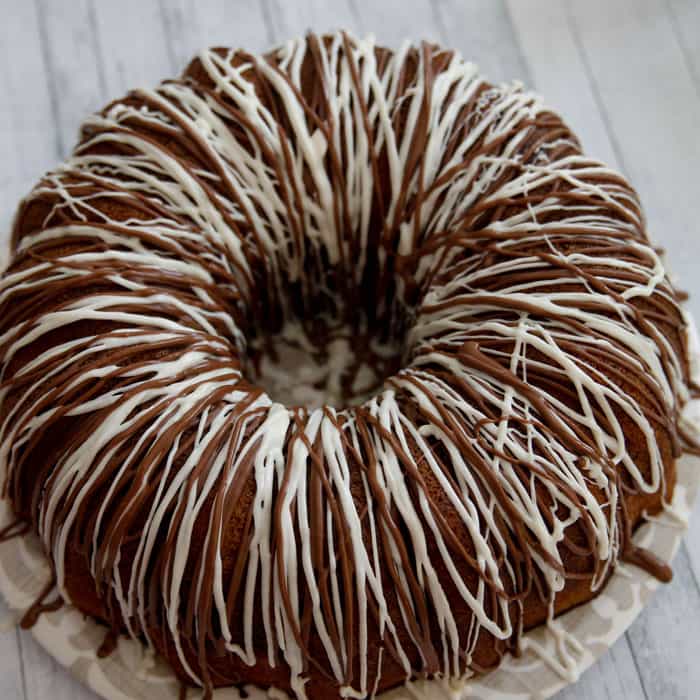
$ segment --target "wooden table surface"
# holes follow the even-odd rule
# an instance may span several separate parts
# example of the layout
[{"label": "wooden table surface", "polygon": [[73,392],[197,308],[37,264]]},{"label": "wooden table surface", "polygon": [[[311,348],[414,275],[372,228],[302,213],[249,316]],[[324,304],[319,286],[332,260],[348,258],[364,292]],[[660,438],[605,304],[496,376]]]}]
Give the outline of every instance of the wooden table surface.
[{"label": "wooden table surface", "polygon": [[[208,45],[242,46],[255,52],[299,33],[343,27],[358,33],[374,33],[379,42],[394,46],[403,38],[435,40],[455,48],[478,63],[487,76],[496,81],[518,79],[540,92],[573,125],[588,153],[622,169],[637,188],[644,203],[651,237],[668,251],[670,265],[691,297],[690,308],[700,317],[700,0],[311,0],[103,0],[0,0],[0,232],[6,237],[15,203],[45,170],[67,157],[82,117],[133,87],[149,85],[179,72],[198,49]],[[579,682],[559,695],[559,699],[666,700],[700,698],[700,512],[696,516],[674,564],[674,581],[661,589],[624,637]],[[78,684],[40,649],[29,633],[12,630],[0,636],[0,700],[95,700],[95,695]],[[0,618],[7,612],[0,601]]]}]

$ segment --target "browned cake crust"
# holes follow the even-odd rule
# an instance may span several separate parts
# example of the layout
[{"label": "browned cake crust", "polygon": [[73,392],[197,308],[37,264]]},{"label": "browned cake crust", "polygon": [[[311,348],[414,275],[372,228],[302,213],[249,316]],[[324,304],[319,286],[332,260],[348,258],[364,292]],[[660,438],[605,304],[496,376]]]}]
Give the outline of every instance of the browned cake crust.
[{"label": "browned cake crust", "polygon": [[[560,118],[518,87],[493,87],[453,53],[425,44],[400,54],[341,34],[305,38],[259,58],[219,48],[201,54],[178,80],[129,94],[86,122],[73,158],[41,181],[20,207],[13,230],[14,257],[3,279],[0,315],[2,371],[1,437],[10,502],[42,538],[63,597],[116,632],[147,640],[186,684],[273,686],[313,698],[336,698],[348,689],[366,696],[413,678],[483,672],[517,647],[521,633],[598,594],[620,559],[633,561],[666,580],[669,569],[632,546],[631,534],[646,514],[658,512],[674,492],[679,413],[687,397],[688,367],[684,315],[647,236],[636,195],[621,176],[582,155],[579,143]],[[343,327],[353,340],[341,384],[341,407],[280,406],[258,386],[262,363],[290,322],[297,323],[323,362]],[[367,364],[380,379],[373,396],[357,396],[355,381]]]}]

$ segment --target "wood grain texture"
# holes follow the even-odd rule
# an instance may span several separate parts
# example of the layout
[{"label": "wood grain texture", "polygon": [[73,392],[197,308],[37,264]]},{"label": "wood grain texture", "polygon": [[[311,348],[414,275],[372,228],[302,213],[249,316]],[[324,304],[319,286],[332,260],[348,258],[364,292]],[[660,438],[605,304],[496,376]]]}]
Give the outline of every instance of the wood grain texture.
[{"label": "wood grain texture", "polygon": [[700,598],[686,550],[683,546],[674,562],[674,579],[669,585],[660,589],[627,633],[637,664],[643,687],[649,700],[689,700],[696,697],[700,684],[700,634],[697,629],[700,618]]},{"label": "wood grain texture", "polygon": [[0,101],[0,228],[2,232],[8,231],[15,203],[28,190],[39,175],[59,159],[60,155],[54,127],[56,120],[48,86],[48,78],[41,49],[39,22],[34,4],[30,2],[20,4],[0,22],[0,93],[3,97]]},{"label": "wood grain texture", "polygon": [[358,30],[367,33],[371,33],[376,36],[378,43],[397,46],[404,40],[429,40],[439,42],[441,38],[441,28],[438,22],[437,5],[429,0],[411,0],[407,2],[403,0],[351,0],[357,9],[359,17]]},{"label": "wood grain texture", "polygon": [[157,25],[150,28],[155,35],[164,30],[171,62],[175,73],[182,71],[196,53],[203,48],[213,46],[226,46],[243,47],[254,52],[262,50],[274,41],[266,12],[266,0],[262,2],[250,2],[238,0],[160,0],[162,27]]},{"label": "wood grain texture", "polygon": [[95,43],[100,47],[99,62],[107,99],[115,98],[134,88],[154,85],[164,77],[175,72],[177,67],[172,59],[162,22],[162,9],[158,0],[120,0],[120,2],[95,3],[93,7],[94,21],[97,34]]},{"label": "wood grain texture", "polygon": [[70,12],[65,4],[42,0],[36,0],[41,43],[40,50],[44,60],[51,106],[56,126],[56,139],[58,150],[62,157],[66,157],[76,140],[79,125],[86,114],[99,108],[107,98],[99,34],[96,28],[94,6],[89,0],[76,0],[70,4]]},{"label": "wood grain texture", "polygon": [[[584,3],[571,3],[571,14],[606,116],[617,141],[622,158],[621,166],[637,189],[645,206],[650,234],[668,248],[670,266],[684,285],[695,282],[700,249],[698,226],[700,219],[700,198],[698,194],[698,165],[700,161],[700,139],[697,134],[700,123],[700,100],[672,26],[666,5],[655,0],[590,0]],[[690,304],[696,315],[700,310],[700,294],[694,294]]]},{"label": "wood grain texture", "polygon": [[494,82],[509,82],[519,80],[527,84],[533,84],[529,67],[524,57],[508,11],[507,4],[504,0],[474,0],[467,2],[460,0],[434,0],[437,21],[441,32],[441,38],[447,46],[458,48],[464,57],[477,63],[480,69],[488,79]]},{"label": "wood grain texture", "polygon": [[614,645],[600,660],[584,673],[579,682],[566,688],[556,696],[556,700],[639,700],[645,697],[645,692],[640,679],[637,665],[632,654],[629,641],[626,636],[622,636]]},{"label": "wood grain texture", "polygon": [[22,656],[24,700],[96,700],[97,696],[74,678],[50,656],[44,650],[28,632],[24,631],[19,633],[20,648]]},{"label": "wood grain texture", "polygon": [[545,97],[546,101],[560,112],[577,135],[588,154],[612,165],[618,165],[618,155],[603,114],[597,89],[585,57],[581,50],[580,41],[573,30],[569,13],[565,3],[536,0],[524,3],[517,0],[509,0],[508,8],[523,54],[529,65],[533,87]]},{"label": "wood grain texture", "polygon": [[672,27],[678,39],[683,55],[696,87],[696,91],[700,94],[700,37],[697,32],[700,27],[700,3],[695,0],[667,0]]},{"label": "wood grain texture", "polygon": [[[161,78],[179,73],[202,46],[235,45],[255,51],[311,29],[318,32],[344,27],[358,33],[374,33],[380,43],[395,45],[405,38],[434,40],[458,49],[495,81],[519,79],[541,92],[562,113],[580,137],[588,153],[623,169],[641,193],[653,237],[667,248],[671,266],[691,293],[691,307],[700,318],[700,278],[697,261],[700,254],[700,42],[700,3],[696,0],[339,0],[125,0],[118,2],[36,0],[25,2],[0,0],[0,95],[0,231],[7,231],[15,203],[43,171],[68,154],[83,116],[135,86],[153,84]],[[559,694],[559,700],[691,698],[700,686],[700,517],[696,517],[675,565],[675,582],[661,590],[626,635],[578,683]],[[0,700],[94,700],[95,696],[75,682],[44,653],[29,634],[14,630],[0,636]],[[0,621],[7,614],[0,604]]]},{"label": "wood grain texture", "polygon": [[15,625],[16,619],[11,614],[4,601],[0,597],[0,647],[0,698],[12,699],[25,697],[24,686],[24,665],[19,646],[19,633]]},{"label": "wood grain texture", "polygon": [[330,31],[343,28],[358,32],[365,32],[362,15],[354,0],[338,0],[334,2],[328,2],[324,0],[300,0],[296,2],[290,3],[285,0],[267,0],[264,5],[271,30],[271,34],[275,42],[282,41],[286,38],[302,34],[311,29],[318,32]]}]

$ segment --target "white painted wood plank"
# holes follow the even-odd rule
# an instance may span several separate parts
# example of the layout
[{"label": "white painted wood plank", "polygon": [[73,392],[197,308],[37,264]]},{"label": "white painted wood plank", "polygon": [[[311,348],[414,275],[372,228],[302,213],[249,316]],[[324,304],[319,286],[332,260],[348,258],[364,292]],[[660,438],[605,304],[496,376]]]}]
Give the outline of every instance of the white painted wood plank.
[{"label": "white painted wood plank", "polygon": [[59,159],[53,126],[54,122],[39,41],[39,28],[34,4],[29,2],[20,4],[5,16],[0,24],[0,122],[0,245],[5,245],[11,221],[17,202],[30,188],[38,177]]},{"label": "white painted wood plank", "polygon": [[428,0],[414,3],[408,12],[404,3],[376,3],[363,0],[342,0],[332,3],[321,0],[303,0],[297,3],[289,3],[282,0],[267,0],[266,5],[275,42],[280,41],[288,37],[300,35],[310,30],[320,33],[344,27],[360,35],[374,33],[381,43],[395,45],[406,37],[414,41],[425,39],[440,41],[446,46],[459,49],[467,59],[476,61],[487,75],[495,81],[522,79],[527,80],[527,67],[520,54],[505,5],[501,0],[476,0],[467,4],[457,0]]},{"label": "white painted wood plank", "polygon": [[[700,500],[696,505],[690,524],[689,530],[686,534],[683,546],[687,552],[689,564],[696,589],[700,590]],[[700,637],[700,629],[695,633]]]},{"label": "white painted wood plank", "polygon": [[162,13],[171,62],[177,74],[183,70],[196,53],[205,47],[222,46],[241,48],[254,52],[262,51],[270,46],[273,39],[263,11],[264,2],[251,3],[244,0],[173,0],[162,4]]},{"label": "white painted wood plank", "polygon": [[561,113],[581,141],[586,153],[611,165],[618,165],[615,150],[600,110],[600,104],[586,64],[572,32],[565,3],[546,0],[508,0],[507,4],[523,54],[529,65],[533,86],[542,94],[549,105]]},{"label": "white painted wood plank", "polygon": [[442,32],[438,21],[436,9],[428,0],[412,0],[410,6],[403,0],[352,0],[357,10],[360,24],[364,33],[370,33],[375,35],[379,44],[396,47],[405,39],[413,41],[426,40],[442,43]]},{"label": "white painted wood plank", "polygon": [[677,36],[695,84],[696,90],[700,92],[700,3],[696,0],[668,0],[672,25]]},{"label": "white painted wood plank", "polygon": [[3,599],[0,596],[0,623],[3,627],[0,631],[0,698],[11,700],[17,700],[25,698],[22,672],[23,666],[19,644],[18,630],[12,625],[13,619]]},{"label": "white painted wood plank", "polygon": [[37,0],[37,6],[43,54],[45,59],[53,114],[57,124],[58,147],[62,156],[67,156],[75,144],[79,125],[87,114],[96,110],[105,103],[104,76],[101,72],[99,37],[96,27],[93,4],[86,0],[75,0],[70,3],[70,11],[66,4]]},{"label": "white painted wood plank", "polygon": [[[195,39],[200,43],[194,47],[193,53],[207,46],[222,46],[240,48],[253,52],[259,52],[270,48],[272,35],[265,9],[265,2],[251,3],[247,0],[235,0],[224,2],[217,0],[198,0],[193,4],[196,10],[196,25],[199,32]],[[300,0],[293,0],[288,4],[293,8]]]},{"label": "white painted wood plank", "polygon": [[363,35],[368,31],[361,15],[354,4],[353,0],[337,0],[331,3],[324,0],[301,0],[291,3],[284,0],[267,0],[266,5],[273,36],[275,42],[302,35],[310,30],[319,34],[339,29],[346,29],[358,35]]},{"label": "white painted wood plank", "polygon": [[432,0],[445,46],[460,50],[465,59],[474,61],[488,79],[494,82],[511,82],[516,79],[526,83],[531,83],[527,65],[524,59],[504,0],[472,0],[468,3],[461,0]]},{"label": "white painted wood plank", "polygon": [[105,89],[105,99],[109,101],[136,87],[152,87],[164,79],[173,76],[176,68],[171,61],[163,25],[163,16],[159,0],[120,0],[120,2],[95,3],[94,9]]},{"label": "white painted wood plank", "polygon": [[610,650],[606,653],[590,668],[586,672],[577,683],[568,686],[556,696],[556,700],[639,700],[644,697],[644,692],[630,648],[627,638],[623,636],[614,645]]},{"label": "white painted wood plank", "polygon": [[648,699],[685,700],[696,697],[700,683],[700,635],[697,630],[700,617],[700,599],[691,573],[686,551],[682,548],[674,563],[674,581],[659,590],[630,629],[628,635],[632,645]]},{"label": "white painted wood plank", "polygon": [[[67,670],[55,662],[26,630],[19,633],[24,663],[26,700],[97,700],[96,694],[72,677]],[[7,700],[14,697],[10,696]]]}]

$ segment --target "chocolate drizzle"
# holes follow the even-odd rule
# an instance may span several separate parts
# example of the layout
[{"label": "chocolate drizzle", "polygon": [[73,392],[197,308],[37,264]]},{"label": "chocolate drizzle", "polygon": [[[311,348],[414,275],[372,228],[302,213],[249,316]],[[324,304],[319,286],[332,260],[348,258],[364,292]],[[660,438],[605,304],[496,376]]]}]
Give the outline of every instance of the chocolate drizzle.
[{"label": "chocolate drizzle", "polygon": [[[668,569],[629,543],[643,512],[657,512],[672,494],[674,460],[691,437],[679,429],[679,416],[689,396],[685,318],[656,251],[649,244],[637,196],[621,175],[586,157],[562,120],[519,86],[492,86],[456,54],[426,43],[394,52],[342,33],[292,41],[262,57],[220,48],[202,52],[180,79],[128,94],[85,122],[74,156],[42,180],[22,204],[13,229],[14,258],[0,285],[0,459],[8,466],[4,491],[49,552],[60,594],[121,632],[143,640],[169,660],[183,681],[206,688],[250,683],[285,687],[298,697],[364,697],[414,677],[455,677],[494,666],[529,627],[599,592],[621,557],[666,580]],[[284,330],[325,357],[337,327],[347,328],[357,352],[340,384],[341,406],[282,405],[256,384],[254,370]],[[360,406],[346,403],[363,362],[384,381]],[[44,610],[48,590],[26,620]]]},{"label": "chocolate drizzle", "polygon": [[98,658],[105,658],[113,654],[117,649],[120,632],[116,630],[109,629],[105,635],[103,641],[98,648],[96,654]]},{"label": "chocolate drizzle", "polygon": [[26,630],[34,627],[42,614],[54,612],[60,609],[64,603],[60,595],[48,602],[45,602],[47,597],[55,590],[56,583],[55,579],[51,579],[42,590],[37,599],[24,614],[19,623],[21,628]]},{"label": "chocolate drizzle", "polygon": [[623,556],[623,560],[631,564],[638,566],[663,583],[669,583],[673,577],[672,569],[669,565],[662,561],[654,554],[648,550],[640,547],[630,547]]},{"label": "chocolate drizzle", "polygon": [[21,520],[16,520],[0,530],[0,543],[8,541],[17,537],[21,537],[30,531],[31,528],[28,522]]}]

